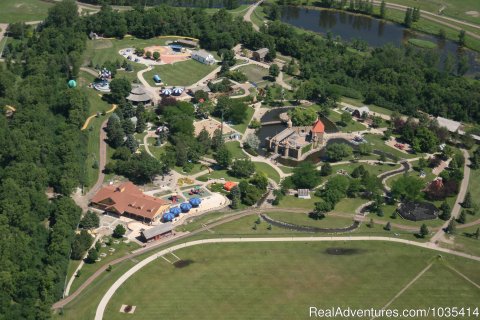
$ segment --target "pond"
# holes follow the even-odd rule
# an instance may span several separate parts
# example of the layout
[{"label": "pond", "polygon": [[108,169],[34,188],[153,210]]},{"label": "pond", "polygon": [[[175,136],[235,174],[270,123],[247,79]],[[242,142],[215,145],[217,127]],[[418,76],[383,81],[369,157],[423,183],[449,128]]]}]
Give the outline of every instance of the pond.
[{"label": "pond", "polygon": [[452,54],[456,55],[465,54],[469,57],[470,65],[469,73],[471,74],[480,72],[480,63],[477,59],[479,54],[470,50],[461,49],[455,42],[447,40],[443,40],[431,35],[417,33],[405,28],[400,25],[373,18],[365,15],[361,15],[340,11],[324,9],[312,9],[297,7],[283,6],[281,20],[284,22],[300,28],[324,34],[330,31],[334,37],[339,35],[343,40],[350,41],[356,39],[364,40],[369,46],[378,47],[388,44],[393,44],[397,46],[403,45],[411,38],[427,40],[437,44],[437,50],[443,60],[448,54]]}]

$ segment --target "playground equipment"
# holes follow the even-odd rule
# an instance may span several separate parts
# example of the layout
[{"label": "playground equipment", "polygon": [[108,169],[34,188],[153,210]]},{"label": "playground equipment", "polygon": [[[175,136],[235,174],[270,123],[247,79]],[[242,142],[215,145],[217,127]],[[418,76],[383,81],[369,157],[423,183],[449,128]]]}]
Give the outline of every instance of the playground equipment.
[{"label": "playground equipment", "polygon": [[184,89],[180,87],[176,87],[172,89],[172,92],[173,94],[178,96],[182,94],[184,90]]},{"label": "playground equipment", "polygon": [[104,68],[100,70],[99,74],[99,78],[103,80],[108,80],[112,78],[112,73],[108,69]]},{"label": "playground equipment", "polygon": [[172,90],[167,88],[166,88],[162,90],[161,93],[162,95],[166,96],[170,96],[172,94]]},{"label": "playground equipment", "polygon": [[75,88],[77,85],[76,81],[72,79],[68,81],[68,87],[71,88]]},{"label": "playground equipment", "polygon": [[189,191],[189,195],[200,195],[204,193],[204,191],[199,187],[201,186],[195,186],[194,188]]}]

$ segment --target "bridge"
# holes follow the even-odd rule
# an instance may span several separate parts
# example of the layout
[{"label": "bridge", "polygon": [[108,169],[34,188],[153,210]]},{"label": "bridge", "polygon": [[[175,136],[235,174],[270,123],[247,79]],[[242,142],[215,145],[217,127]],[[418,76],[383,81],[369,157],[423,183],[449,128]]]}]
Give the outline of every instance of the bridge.
[{"label": "bridge", "polygon": [[271,121],[263,122],[261,124],[262,126],[265,125],[282,124],[284,122],[280,120],[273,120],[275,121]]}]

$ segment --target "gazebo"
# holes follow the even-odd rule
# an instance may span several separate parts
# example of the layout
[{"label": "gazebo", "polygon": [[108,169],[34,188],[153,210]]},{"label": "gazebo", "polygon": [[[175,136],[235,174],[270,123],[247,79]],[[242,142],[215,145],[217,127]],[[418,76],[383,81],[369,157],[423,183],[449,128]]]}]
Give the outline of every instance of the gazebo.
[{"label": "gazebo", "polygon": [[169,212],[165,213],[163,216],[163,220],[164,222],[168,222],[172,221],[175,217],[175,215],[173,213]]},{"label": "gazebo", "polygon": [[133,87],[129,95],[126,99],[134,104],[143,103],[143,104],[147,104],[151,102],[151,97],[150,97],[142,86],[136,85],[138,86]]},{"label": "gazebo", "polygon": [[166,88],[162,90],[161,93],[162,95],[166,96],[170,96],[172,94],[172,90],[167,88]]},{"label": "gazebo", "polygon": [[179,96],[177,95],[181,95],[183,93],[184,89],[180,87],[176,87],[172,89],[173,94]]},{"label": "gazebo", "polygon": [[197,197],[193,197],[195,198],[191,198],[189,201],[189,202],[192,206],[193,207],[198,207],[200,205],[201,201],[201,199]]},{"label": "gazebo", "polygon": [[178,217],[180,215],[181,211],[182,210],[178,207],[174,207],[170,209],[170,213],[174,215],[176,217]]},{"label": "gazebo", "polygon": [[188,212],[192,207],[192,205],[190,203],[186,202],[182,203],[180,206],[180,210],[181,208],[182,212]]}]

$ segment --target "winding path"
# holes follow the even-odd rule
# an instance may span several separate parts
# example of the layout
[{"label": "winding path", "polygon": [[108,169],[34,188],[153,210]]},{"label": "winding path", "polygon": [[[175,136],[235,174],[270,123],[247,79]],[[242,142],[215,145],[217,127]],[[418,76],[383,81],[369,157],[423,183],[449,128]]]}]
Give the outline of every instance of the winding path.
[{"label": "winding path", "polygon": [[251,5],[244,16],[244,21],[251,22],[254,29],[254,30],[258,31],[260,30],[259,26],[258,26],[251,20],[251,16],[254,11],[264,0],[261,0],[256,3]]},{"label": "winding path", "polygon": [[401,243],[435,251],[450,254],[480,262],[480,257],[467,254],[435,246],[431,243],[423,243],[397,238],[369,236],[359,236],[355,237],[289,237],[267,238],[216,238],[191,241],[173,246],[160,251],[143,260],[134,266],[121,276],[114,283],[105,294],[101,300],[96,310],[95,320],[102,320],[107,306],[110,300],[118,289],[122,285],[133,275],[138,271],[151,262],[156,260],[164,255],[180,249],[195,246],[216,243],[246,243],[269,242],[308,242],[357,241],[377,241]]}]

